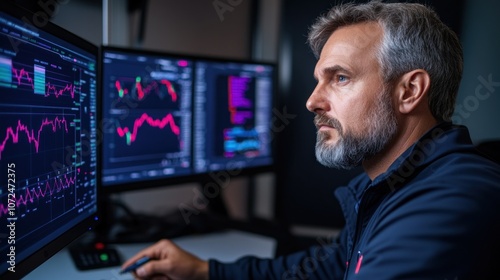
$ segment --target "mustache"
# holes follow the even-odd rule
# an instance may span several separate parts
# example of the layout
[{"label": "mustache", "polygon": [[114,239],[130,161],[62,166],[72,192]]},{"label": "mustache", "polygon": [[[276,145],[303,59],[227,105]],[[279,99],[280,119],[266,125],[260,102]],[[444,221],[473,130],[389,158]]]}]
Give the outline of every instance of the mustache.
[{"label": "mustache", "polygon": [[320,114],[322,115],[316,115],[314,118],[314,123],[317,128],[318,128],[322,125],[324,125],[332,127],[338,130],[340,134],[341,132],[342,134],[342,126],[339,120],[337,119],[332,117],[332,118],[327,117],[325,114]]}]

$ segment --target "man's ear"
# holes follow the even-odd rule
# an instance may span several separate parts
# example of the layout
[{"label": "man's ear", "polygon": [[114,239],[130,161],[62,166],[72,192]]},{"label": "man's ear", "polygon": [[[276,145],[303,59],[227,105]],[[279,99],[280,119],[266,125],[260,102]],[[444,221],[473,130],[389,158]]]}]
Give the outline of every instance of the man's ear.
[{"label": "man's ear", "polygon": [[420,105],[428,101],[427,96],[430,85],[430,79],[429,75],[426,70],[421,69],[417,69],[404,74],[399,80],[397,84],[396,94],[396,98],[397,108],[401,114],[408,114],[412,112]]}]

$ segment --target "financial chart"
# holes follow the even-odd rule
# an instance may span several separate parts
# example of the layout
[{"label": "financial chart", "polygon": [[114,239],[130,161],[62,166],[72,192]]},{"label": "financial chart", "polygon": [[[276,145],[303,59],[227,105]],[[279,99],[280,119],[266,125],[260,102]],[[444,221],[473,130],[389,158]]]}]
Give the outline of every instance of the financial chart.
[{"label": "financial chart", "polygon": [[274,68],[270,65],[254,63],[218,61],[214,60],[200,60],[196,65],[195,107],[194,152],[194,162],[196,172],[201,172],[259,166],[263,166],[272,163],[271,134]]},{"label": "financial chart", "polygon": [[[78,222],[80,213],[93,211],[96,207],[96,180],[86,180],[96,175],[96,57],[77,49],[72,49],[62,41],[43,32],[35,30],[28,30],[8,17],[2,17],[0,21],[0,196],[0,220],[2,225],[15,220],[16,237],[15,244],[21,258],[37,249],[37,242],[61,234],[66,228]],[[10,244],[2,241],[0,249],[3,256]],[[64,227],[59,226],[70,220]]]},{"label": "financial chart", "polygon": [[173,57],[168,57],[146,52],[138,53],[115,50],[105,50],[103,56],[103,120],[106,128],[104,132],[105,138],[103,154],[103,175],[102,180],[105,185],[117,184],[121,182],[155,179],[177,175],[187,174],[191,172],[191,151],[190,147],[191,129],[192,61]]}]

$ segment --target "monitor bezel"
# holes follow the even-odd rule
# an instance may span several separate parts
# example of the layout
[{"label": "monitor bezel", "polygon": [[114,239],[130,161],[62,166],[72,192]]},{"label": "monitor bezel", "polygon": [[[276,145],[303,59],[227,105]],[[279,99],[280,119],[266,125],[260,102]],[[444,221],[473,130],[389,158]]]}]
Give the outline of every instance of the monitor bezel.
[{"label": "monitor bezel", "polygon": [[[43,246],[32,254],[21,261],[16,261],[15,268],[15,272],[8,271],[0,272],[0,278],[5,279],[20,279],[30,273],[72,242],[93,229],[97,225],[99,218],[98,213],[100,190],[99,181],[100,163],[96,160],[96,202],[97,210],[86,218],[47,244]],[[97,67],[98,61],[98,46],[83,38],[47,20],[43,25],[34,27],[66,41],[71,44],[78,47],[83,50],[95,55]],[[36,16],[33,12],[26,9],[12,2],[6,1],[0,1],[0,12],[4,13],[10,16],[25,22],[30,20]],[[99,76],[98,69],[96,66],[96,78]],[[97,111],[96,113],[96,124],[99,117]],[[97,88],[96,97],[100,96]],[[98,97],[95,102],[98,103]]]},{"label": "monitor bezel", "polygon": [[[231,178],[257,175],[255,174],[274,172],[276,164],[276,141],[271,141],[271,153],[272,163],[263,165],[246,167],[239,170],[232,170],[224,169],[202,172],[195,172],[192,164],[193,171],[189,174],[148,180],[140,180],[128,183],[121,183],[104,186],[102,182],[102,173],[98,179],[101,185],[101,192],[104,196],[108,196],[112,194],[161,188],[178,187],[179,185],[191,183],[199,183],[204,184],[208,182],[214,181],[214,176],[223,172]],[[271,109],[276,105],[278,82],[278,67],[277,63],[266,61],[223,57],[211,56],[205,56],[150,49],[107,45],[101,45],[99,49],[99,66],[104,67],[103,63],[104,53],[109,51],[114,52],[119,52],[157,56],[164,56],[170,58],[178,58],[194,61],[193,71],[195,71],[197,61],[207,61],[249,64],[264,65],[273,67],[273,77],[274,85],[272,91]],[[101,67],[99,77],[100,91],[104,94],[104,85],[102,80],[104,75],[103,69]],[[196,81],[196,73],[193,73],[193,82],[191,104],[192,109],[194,105],[194,88]],[[99,145],[98,160],[102,167],[103,160],[102,155],[103,145]],[[100,112],[99,125],[102,125],[103,108],[99,106],[98,111]],[[194,132],[194,123],[195,117],[193,112],[191,128]],[[271,139],[275,139],[274,131],[270,128]],[[102,107],[104,96],[101,95],[101,98],[98,103]],[[193,157],[193,145],[191,145],[191,160]]]}]

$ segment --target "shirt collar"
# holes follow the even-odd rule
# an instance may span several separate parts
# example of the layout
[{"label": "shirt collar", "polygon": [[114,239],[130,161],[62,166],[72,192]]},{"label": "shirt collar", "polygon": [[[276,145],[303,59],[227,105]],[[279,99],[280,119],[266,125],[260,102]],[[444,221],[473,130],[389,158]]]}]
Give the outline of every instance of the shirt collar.
[{"label": "shirt collar", "polygon": [[470,149],[473,147],[468,130],[465,126],[455,125],[449,122],[442,122],[433,127],[427,132],[392,163],[387,171],[376,177],[371,184],[372,186],[379,185],[384,182],[392,189],[399,187],[407,180],[417,174],[420,169],[440,158],[446,154],[459,150]]}]

